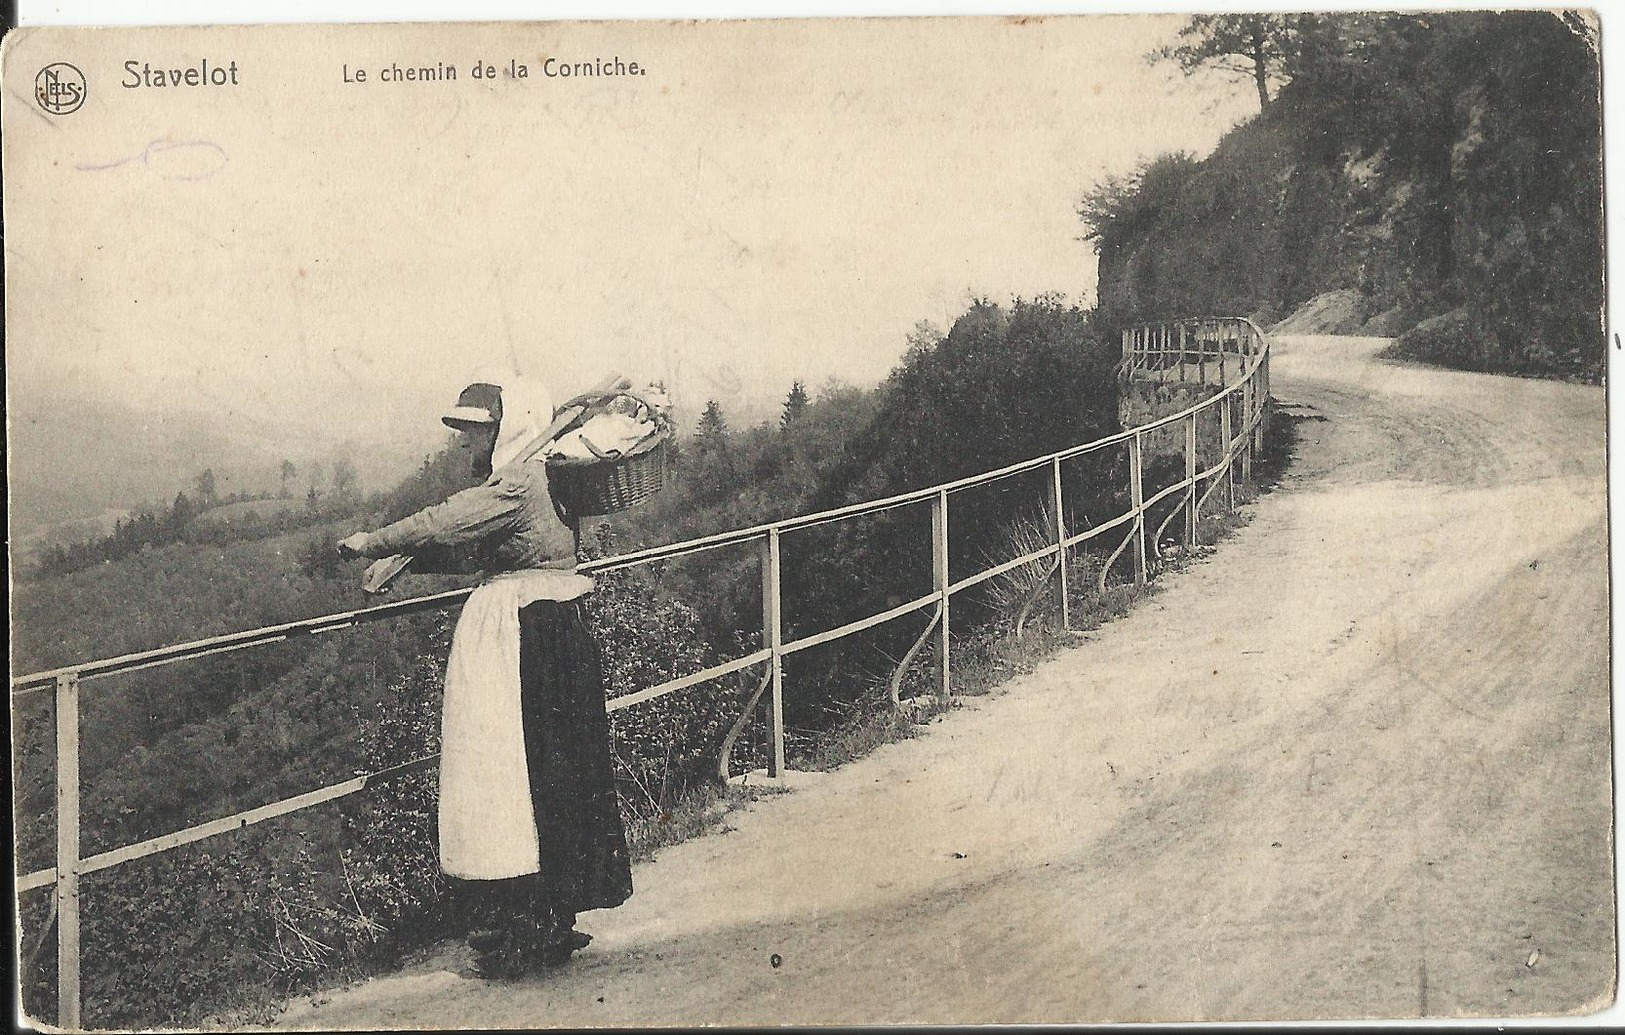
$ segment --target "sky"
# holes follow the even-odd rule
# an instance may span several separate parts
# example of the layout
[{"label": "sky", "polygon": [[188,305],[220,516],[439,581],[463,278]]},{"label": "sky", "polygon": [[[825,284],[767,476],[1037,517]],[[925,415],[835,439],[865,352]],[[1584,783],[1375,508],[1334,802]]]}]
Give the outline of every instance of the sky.
[{"label": "sky", "polygon": [[[1169,149],[1204,153],[1256,104],[1246,84],[1151,65],[1143,56],[1177,31],[1177,17],[1007,19],[274,28],[17,38],[7,72],[8,378],[14,393],[61,385],[147,406],[156,400],[234,416],[274,434],[434,440],[443,403],[482,372],[513,365],[568,395],[613,369],[638,379],[664,379],[690,414],[713,398],[732,408],[774,403],[795,379],[873,384],[892,368],[917,320],[947,326],[975,294],[1001,299],[1055,290],[1087,302],[1096,281],[1093,251],[1080,240],[1075,204],[1091,183]],[[46,52],[81,67],[92,87],[82,112],[51,120],[15,103]],[[205,60],[239,63],[239,86],[175,91],[124,87],[127,60],[174,68]],[[541,74],[547,56],[573,61],[615,54],[644,64],[644,76],[556,79]],[[455,65],[457,82],[383,84],[379,71],[390,66]],[[527,65],[527,79],[472,80],[475,63]]]}]

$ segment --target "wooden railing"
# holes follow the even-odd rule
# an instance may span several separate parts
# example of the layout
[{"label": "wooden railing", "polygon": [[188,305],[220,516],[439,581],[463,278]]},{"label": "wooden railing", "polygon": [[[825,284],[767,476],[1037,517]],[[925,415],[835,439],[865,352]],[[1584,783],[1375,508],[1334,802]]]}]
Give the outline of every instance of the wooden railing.
[{"label": "wooden railing", "polygon": [[[1163,529],[1182,513],[1186,544],[1194,545],[1200,510],[1219,488],[1225,488],[1226,508],[1234,508],[1236,468],[1250,482],[1252,461],[1261,447],[1268,397],[1268,342],[1256,326],[1244,318],[1207,318],[1125,329],[1119,375],[1126,380],[1193,381],[1214,385],[1213,394],[1182,410],[1104,438],[948,483],[846,507],[584,563],[583,574],[612,572],[729,547],[753,544],[759,554],[762,585],[762,647],[738,658],[609,700],[613,712],[760,665],[765,666],[760,684],[722,746],[723,774],[734,742],[764,693],[769,694],[767,774],[777,777],[784,769],[783,658],[915,612],[931,609],[930,623],[899,664],[890,689],[896,702],[903,674],[919,650],[935,638],[939,696],[951,693],[949,612],[954,595],[1017,568],[1049,559],[1046,582],[1053,578],[1063,625],[1070,625],[1067,552],[1125,525],[1128,531],[1101,569],[1100,587],[1122,551],[1132,548],[1134,581],[1147,582]],[[465,599],[472,590],[462,589],[37,672],[11,679],[13,699],[50,690],[56,697],[56,865],[16,876],[18,895],[55,885],[59,1026],[80,1027],[79,880],[82,876],[356,793],[374,783],[428,767],[438,756],[421,758],[242,812],[83,858],[80,849],[80,684],[115,674],[332,632],[412,613],[449,608]],[[786,533],[922,504],[931,508],[931,592],[832,629],[785,641],[780,592],[781,540]],[[952,582],[949,575],[950,502],[957,492],[1043,469],[1050,544]],[[1063,505],[1063,462],[1095,451],[1127,446],[1130,504],[1127,512],[1069,535]],[[1144,490],[1146,437],[1176,426],[1184,431],[1184,477],[1146,498]],[[1218,413],[1220,448],[1215,462],[1198,470],[1198,421]],[[1153,532],[1146,528],[1153,507],[1177,496],[1178,502]]]}]

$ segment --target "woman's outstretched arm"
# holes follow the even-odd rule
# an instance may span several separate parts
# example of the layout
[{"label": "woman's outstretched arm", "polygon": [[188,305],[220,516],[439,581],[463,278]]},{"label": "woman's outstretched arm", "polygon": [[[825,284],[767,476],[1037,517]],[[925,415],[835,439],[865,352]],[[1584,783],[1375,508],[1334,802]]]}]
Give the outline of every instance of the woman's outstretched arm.
[{"label": "woman's outstretched arm", "polygon": [[527,487],[521,479],[500,472],[482,484],[455,494],[442,503],[427,508],[375,531],[358,533],[339,542],[340,552],[372,558],[460,547],[512,529],[524,506]]}]

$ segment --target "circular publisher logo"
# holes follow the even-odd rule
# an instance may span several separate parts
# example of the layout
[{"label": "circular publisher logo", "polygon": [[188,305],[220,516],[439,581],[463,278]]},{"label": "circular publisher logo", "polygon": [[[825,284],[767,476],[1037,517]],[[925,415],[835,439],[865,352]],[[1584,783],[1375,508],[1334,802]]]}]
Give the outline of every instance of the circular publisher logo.
[{"label": "circular publisher logo", "polygon": [[64,115],[77,110],[84,102],[87,91],[84,75],[76,66],[65,62],[55,62],[44,66],[36,76],[35,87],[36,101],[43,110],[52,115]]}]

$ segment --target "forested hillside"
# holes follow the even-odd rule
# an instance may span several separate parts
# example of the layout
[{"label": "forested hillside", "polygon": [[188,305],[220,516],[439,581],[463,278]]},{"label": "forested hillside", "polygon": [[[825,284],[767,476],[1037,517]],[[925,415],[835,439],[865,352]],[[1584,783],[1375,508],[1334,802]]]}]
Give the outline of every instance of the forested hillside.
[{"label": "forested hillside", "polygon": [[1215,313],[1249,314],[1269,324],[1332,292],[1317,329],[1399,336],[1398,351],[1414,358],[1474,369],[1597,380],[1603,372],[1601,134],[1596,24],[1578,13],[1437,12],[1424,15],[1209,16],[1193,19],[1182,46],[1165,52],[1193,71],[1217,65],[1255,76],[1263,108],[1258,116],[1230,132],[1211,156],[1164,155],[1130,175],[1094,185],[1078,212],[1100,255],[1100,308],[1114,322]]},{"label": "forested hillside", "polygon": [[[877,388],[790,385],[778,422],[734,429],[716,404],[676,446],[670,488],[645,507],[591,526],[587,546],[600,553],[669,542],[920,487],[1040,454],[1116,430],[1115,335],[1092,313],[1049,297],[1003,305],[979,300],[945,333],[922,325],[893,375]],[[432,772],[317,810],[97,874],[85,880],[85,1016],[96,1025],[190,1022],[257,986],[292,987],[332,968],[370,966],[467,922],[441,882],[432,852]],[[84,852],[95,853],[436,751],[439,682],[451,617],[423,615],[86,683],[83,708]],[[53,556],[12,598],[18,672],[361,606],[360,562],[339,562],[333,542],[438,500],[467,482],[463,455],[447,450],[390,493],[317,500],[230,522],[210,521],[187,499]],[[760,642],[760,578],[754,551],[720,552],[600,580],[590,618],[606,653],[613,692],[629,692],[734,656]],[[788,635],[834,626],[929,586],[928,511],[915,506],[874,519],[786,536],[783,583]],[[693,785],[713,779],[719,743],[753,681],[741,675],[617,714],[613,737],[623,803],[630,816],[659,817]],[[786,660],[792,752],[812,751],[819,736],[867,707],[924,620],[918,615]],[[38,694],[20,707],[14,768],[20,860],[24,871],[49,864],[54,825],[49,695]],[[1038,514],[1044,481],[1030,477],[955,498],[954,575],[1009,550],[1011,527]],[[53,967],[45,892],[24,901],[25,948],[33,954],[26,984],[33,1010],[47,1014]],[[1069,467],[1069,510],[1080,524],[1121,503],[1113,457]],[[963,637],[997,614],[967,594],[954,629]],[[418,594],[459,584],[452,577],[407,576],[399,593]]]}]

